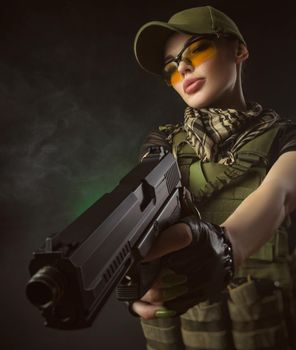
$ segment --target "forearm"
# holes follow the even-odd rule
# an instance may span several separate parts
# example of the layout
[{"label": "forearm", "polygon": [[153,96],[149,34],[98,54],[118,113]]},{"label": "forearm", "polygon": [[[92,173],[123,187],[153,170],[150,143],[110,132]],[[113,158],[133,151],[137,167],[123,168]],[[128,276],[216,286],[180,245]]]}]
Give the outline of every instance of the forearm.
[{"label": "forearm", "polygon": [[225,226],[229,234],[229,237],[233,245],[234,253],[234,257],[236,268],[246,259],[260,248],[266,242],[272,237],[275,231],[280,225],[289,211],[287,203],[287,197],[285,188],[280,186],[275,180],[272,184],[270,180],[268,183],[262,185],[245,199],[239,206],[221,226]]}]

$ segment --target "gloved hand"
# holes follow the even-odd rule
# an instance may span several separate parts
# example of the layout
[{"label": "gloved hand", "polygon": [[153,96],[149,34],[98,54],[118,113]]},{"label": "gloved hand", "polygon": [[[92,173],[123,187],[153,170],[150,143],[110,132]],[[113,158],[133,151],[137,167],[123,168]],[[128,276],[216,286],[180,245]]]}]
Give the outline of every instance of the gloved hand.
[{"label": "gloved hand", "polygon": [[[140,301],[135,302],[131,307],[132,311],[146,319],[157,317],[168,317],[184,313],[185,311],[199,302],[213,297],[223,290],[233,277],[234,271],[233,257],[231,244],[225,233],[224,228],[217,225],[201,221],[197,216],[190,216],[182,219],[179,223],[184,223],[189,226],[192,237],[191,243],[181,249],[162,256],[162,265],[165,271],[170,271],[169,277],[163,273],[147,293],[143,297]],[[170,235],[167,233],[166,240],[162,240],[162,244],[170,244]],[[170,281],[169,285],[166,280]]]},{"label": "gloved hand", "polygon": [[167,308],[175,310],[179,314],[183,313],[189,308],[201,301],[215,298],[227,285],[231,280],[234,274],[234,268],[232,248],[231,244],[225,233],[225,229],[221,226],[202,221],[197,216],[189,216],[179,221],[187,224],[190,227],[192,235],[192,241],[190,245],[178,251],[162,257],[163,266],[165,266],[177,274],[186,276],[186,286],[189,290],[183,295],[164,303]]}]

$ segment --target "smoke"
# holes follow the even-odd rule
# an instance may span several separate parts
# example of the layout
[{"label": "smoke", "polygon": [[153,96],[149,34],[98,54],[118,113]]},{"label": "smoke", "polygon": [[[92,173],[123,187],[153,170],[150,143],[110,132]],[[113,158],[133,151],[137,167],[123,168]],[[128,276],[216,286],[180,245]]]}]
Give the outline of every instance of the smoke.
[{"label": "smoke", "polygon": [[[4,92],[1,97],[1,109],[4,114],[0,153],[2,168],[0,187],[0,200],[4,207],[8,204],[22,206],[25,210],[29,208],[41,211],[40,217],[55,217],[57,221],[66,220],[75,216],[85,209],[104,193],[111,190],[117,183],[136,163],[137,149],[143,136],[136,125],[137,121],[133,124],[130,114],[125,114],[124,109],[117,105],[100,103],[96,106],[86,107],[87,103],[80,98],[68,88],[60,89],[54,83],[44,76],[40,76],[31,83],[23,72],[3,63],[0,66],[0,74],[8,76],[12,79],[2,80],[0,89]],[[30,219],[35,220],[34,215]]]}]

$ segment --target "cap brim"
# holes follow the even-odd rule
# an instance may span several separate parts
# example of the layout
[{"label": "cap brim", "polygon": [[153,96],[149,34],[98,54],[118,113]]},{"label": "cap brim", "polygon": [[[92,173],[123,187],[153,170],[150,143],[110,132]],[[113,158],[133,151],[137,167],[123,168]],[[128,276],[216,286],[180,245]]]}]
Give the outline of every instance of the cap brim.
[{"label": "cap brim", "polygon": [[153,21],[148,23],[141,27],[137,34],[135,38],[134,45],[134,50],[136,58],[141,67],[145,70],[157,74],[161,74],[163,66],[164,54],[164,47],[167,40],[169,36],[175,32],[184,33],[191,33],[186,29],[186,25],[177,27],[169,24],[165,22],[157,21]]}]

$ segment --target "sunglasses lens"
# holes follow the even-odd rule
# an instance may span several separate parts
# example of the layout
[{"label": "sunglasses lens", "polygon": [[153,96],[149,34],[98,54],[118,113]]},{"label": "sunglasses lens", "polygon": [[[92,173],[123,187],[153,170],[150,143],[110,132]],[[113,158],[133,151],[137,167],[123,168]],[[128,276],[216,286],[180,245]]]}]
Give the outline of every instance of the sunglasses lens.
[{"label": "sunglasses lens", "polygon": [[168,85],[173,85],[180,81],[182,78],[178,70],[178,67],[176,63],[174,62],[169,62],[171,63],[166,64],[164,68],[164,78]]},{"label": "sunglasses lens", "polygon": [[185,58],[189,61],[190,61],[193,67],[197,67],[198,66],[210,58],[215,55],[216,51],[215,45],[214,45],[213,41],[207,40],[204,39],[193,43],[189,46],[187,50],[186,55],[184,53],[184,60]]}]

